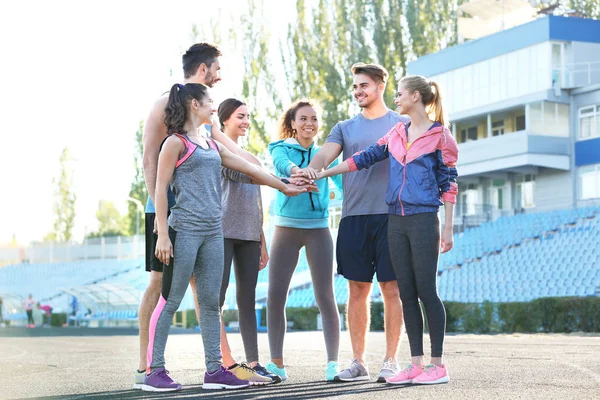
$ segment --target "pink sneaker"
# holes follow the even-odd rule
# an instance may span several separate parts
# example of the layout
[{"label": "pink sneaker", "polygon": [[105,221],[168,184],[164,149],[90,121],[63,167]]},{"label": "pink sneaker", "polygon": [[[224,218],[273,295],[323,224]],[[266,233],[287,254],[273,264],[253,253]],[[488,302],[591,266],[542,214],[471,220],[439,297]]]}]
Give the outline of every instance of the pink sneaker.
[{"label": "pink sneaker", "polygon": [[423,368],[423,372],[418,376],[412,380],[412,384],[435,384],[446,383],[450,380],[447,371],[446,366],[438,366],[433,364],[429,364]]},{"label": "pink sneaker", "polygon": [[386,378],[386,382],[390,384],[409,384],[413,382],[413,379],[422,374],[423,370],[419,367],[413,364],[409,364],[406,368],[402,370],[392,377]]}]

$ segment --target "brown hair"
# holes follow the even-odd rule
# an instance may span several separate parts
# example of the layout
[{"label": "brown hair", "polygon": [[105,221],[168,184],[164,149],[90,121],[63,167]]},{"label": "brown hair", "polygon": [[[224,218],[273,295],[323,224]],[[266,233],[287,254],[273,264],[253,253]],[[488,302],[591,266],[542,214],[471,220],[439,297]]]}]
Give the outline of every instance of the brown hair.
[{"label": "brown hair", "polygon": [[319,105],[314,101],[310,99],[300,99],[293,103],[284,113],[281,119],[280,123],[280,127],[279,138],[282,139],[295,138],[296,134],[293,129],[291,123],[295,120],[297,111],[301,108],[308,106],[314,108],[319,116],[321,110]]},{"label": "brown hair", "polygon": [[353,75],[364,74],[368,76],[376,82],[385,84],[389,75],[388,71],[382,66],[377,64],[367,64],[360,62],[353,65],[351,69]]},{"label": "brown hair", "polygon": [[177,133],[184,134],[188,133],[184,129],[184,125],[187,120],[189,112],[188,110],[190,102],[194,99],[203,104],[208,96],[208,89],[204,84],[189,83],[184,85],[178,84],[174,84],[170,90],[165,112],[165,117],[164,122],[167,127],[167,134]]},{"label": "brown hair", "polygon": [[224,130],[224,122],[228,120],[235,111],[242,105],[247,105],[243,101],[233,98],[228,98],[222,102],[219,106],[217,111],[218,117],[220,122],[221,130]]},{"label": "brown hair", "polygon": [[404,76],[400,81],[406,90],[412,93],[416,91],[420,93],[422,102],[425,106],[428,114],[432,115],[434,120],[444,126],[445,126],[445,120],[442,105],[442,99],[438,83],[432,80],[428,80],[422,76],[416,75]]}]

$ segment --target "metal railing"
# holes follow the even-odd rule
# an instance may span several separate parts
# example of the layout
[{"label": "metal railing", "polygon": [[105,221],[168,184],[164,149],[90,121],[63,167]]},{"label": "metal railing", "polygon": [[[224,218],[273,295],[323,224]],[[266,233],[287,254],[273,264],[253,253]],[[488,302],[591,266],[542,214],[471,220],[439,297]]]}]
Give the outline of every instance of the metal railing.
[{"label": "metal railing", "polygon": [[590,61],[586,62],[570,63],[566,65],[564,69],[557,67],[553,67],[553,83],[558,83],[561,88],[571,88],[587,86],[598,83],[600,83],[600,61]]},{"label": "metal railing", "polygon": [[145,242],[143,234],[135,236],[127,236],[107,237],[88,239],[84,240],[83,243],[57,243],[53,242],[43,243],[35,243],[25,247],[0,247],[0,259],[3,265],[19,263],[42,263],[63,262],[87,260],[117,259],[138,258],[145,257]]}]

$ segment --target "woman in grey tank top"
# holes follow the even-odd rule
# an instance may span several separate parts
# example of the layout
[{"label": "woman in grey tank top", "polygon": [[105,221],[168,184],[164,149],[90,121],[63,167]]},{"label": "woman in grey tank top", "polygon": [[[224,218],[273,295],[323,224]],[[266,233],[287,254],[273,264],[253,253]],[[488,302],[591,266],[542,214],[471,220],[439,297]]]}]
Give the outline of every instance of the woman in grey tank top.
[{"label": "woman in grey tank top", "polygon": [[[267,371],[259,362],[257,328],[257,321],[255,313],[256,290],[259,271],[266,267],[269,258],[263,231],[263,212],[260,186],[253,184],[252,179],[248,176],[223,166],[221,177],[223,217],[224,255],[224,269],[220,297],[220,307],[224,305],[233,265],[235,279],[236,303],[239,314],[239,326],[246,357],[246,363],[237,363],[231,352],[224,326],[222,323],[221,342],[224,365],[241,379],[245,379],[256,385],[282,382],[278,376]],[[240,137],[246,136],[246,132],[250,125],[250,116],[248,106],[238,99],[230,98],[223,101],[217,109],[222,132],[237,144]]]},{"label": "woman in grey tank top", "polygon": [[[238,378],[221,365],[219,291],[214,289],[221,286],[223,270],[223,244],[220,177],[222,166],[244,173],[260,184],[266,184],[279,190],[287,195],[294,196],[307,190],[297,186],[285,184],[260,168],[249,163],[201,134],[199,127],[210,122],[214,111],[207,87],[201,84],[176,85],[171,88],[165,112],[165,123],[169,135],[163,144],[159,157],[155,200],[158,237],[155,254],[164,265],[161,296],[151,318],[148,352],[148,369],[142,389],[150,391],[178,391],[182,386],[172,380],[165,369],[164,353],[170,325],[174,314],[180,304],[193,274],[198,302],[201,310],[200,323],[205,354],[206,371],[203,385],[205,389],[235,389],[248,386],[250,382]],[[167,190],[170,184],[176,201],[167,223]]]}]

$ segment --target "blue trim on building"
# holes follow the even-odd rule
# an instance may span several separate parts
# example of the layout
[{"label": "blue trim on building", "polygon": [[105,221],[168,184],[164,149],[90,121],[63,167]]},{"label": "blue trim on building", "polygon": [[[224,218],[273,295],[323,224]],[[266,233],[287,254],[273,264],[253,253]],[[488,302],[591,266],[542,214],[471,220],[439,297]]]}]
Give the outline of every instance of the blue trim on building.
[{"label": "blue trim on building", "polygon": [[595,139],[591,139],[582,141],[575,142],[575,164],[577,167],[594,164],[600,164],[600,138]]},{"label": "blue trim on building", "polygon": [[550,40],[587,42],[592,43],[600,43],[600,20],[586,19],[571,17],[546,16],[525,24],[439,51],[422,57],[408,64],[407,69],[409,74],[416,74],[429,77],[479,62]]}]

